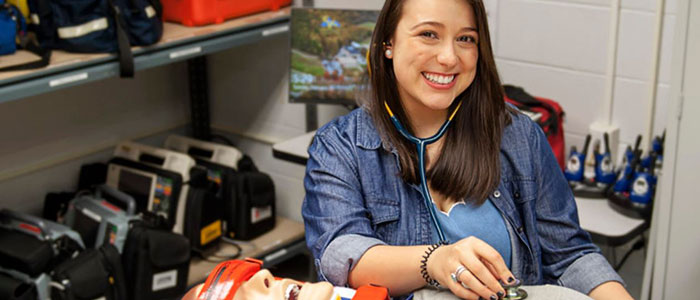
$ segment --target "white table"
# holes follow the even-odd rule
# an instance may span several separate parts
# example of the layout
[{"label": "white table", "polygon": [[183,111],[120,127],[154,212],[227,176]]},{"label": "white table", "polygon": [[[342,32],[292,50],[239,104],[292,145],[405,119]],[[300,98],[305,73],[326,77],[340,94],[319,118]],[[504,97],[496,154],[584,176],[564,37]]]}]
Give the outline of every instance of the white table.
[{"label": "white table", "polygon": [[607,199],[594,199],[577,197],[576,202],[578,209],[579,220],[582,228],[590,233],[596,242],[614,246],[618,246],[626,243],[635,237],[641,234],[649,227],[648,222],[642,219],[631,218],[618,212],[611,207]]},{"label": "white table", "polygon": [[[592,300],[588,296],[568,288],[552,285],[541,285],[537,286],[522,286],[521,289],[525,290],[528,294],[527,300]],[[414,293],[414,300],[457,300],[458,298],[448,290],[438,290],[426,288]]]},{"label": "white table", "polygon": [[305,165],[308,159],[308,154],[307,149],[316,133],[316,131],[312,131],[305,134],[273,145],[272,149],[273,151],[273,156],[277,158]]}]

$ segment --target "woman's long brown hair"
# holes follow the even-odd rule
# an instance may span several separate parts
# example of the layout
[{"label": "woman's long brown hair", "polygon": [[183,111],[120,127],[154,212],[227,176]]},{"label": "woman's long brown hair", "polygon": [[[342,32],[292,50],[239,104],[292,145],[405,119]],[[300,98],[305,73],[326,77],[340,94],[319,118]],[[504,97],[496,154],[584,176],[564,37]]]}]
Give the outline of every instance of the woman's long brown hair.
[{"label": "woman's long brown hair", "polygon": [[[480,205],[497,188],[500,177],[500,145],[503,128],[511,121],[503,97],[503,91],[496,67],[492,51],[485,8],[481,0],[464,0],[470,4],[474,12],[477,29],[479,55],[475,78],[469,87],[452,102],[451,112],[461,100],[462,106],[445,134],[440,157],[426,173],[432,189],[440,194],[457,201],[463,200]],[[383,105],[385,100],[399,121],[410,131],[409,121],[400,102],[396,78],[391,60],[384,57],[383,43],[390,41],[393,36],[402,13],[402,7],[406,0],[386,0],[374,30],[369,56],[371,69],[370,76],[370,102],[368,106],[374,122],[380,133],[398,151],[400,166],[400,177],[410,183],[419,183],[417,150],[414,144],[403,138],[393,125]]]}]

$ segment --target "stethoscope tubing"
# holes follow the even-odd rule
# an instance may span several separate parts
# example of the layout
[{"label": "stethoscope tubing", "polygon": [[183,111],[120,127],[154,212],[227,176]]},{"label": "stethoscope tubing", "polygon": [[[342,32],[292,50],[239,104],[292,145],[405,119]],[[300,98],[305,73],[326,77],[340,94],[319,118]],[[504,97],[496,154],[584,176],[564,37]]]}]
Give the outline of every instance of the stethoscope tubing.
[{"label": "stethoscope tubing", "polygon": [[421,188],[420,190],[424,199],[424,203],[429,212],[433,224],[437,232],[439,240],[447,242],[446,238],[437,216],[437,212],[428,188],[425,165],[425,157],[427,145],[434,143],[442,137],[445,133],[457,111],[461,105],[461,101],[451,115],[443,124],[436,134],[427,138],[419,138],[409,133],[398,120],[391,110],[386,102],[384,103],[392,122],[401,135],[408,140],[416,145],[419,163],[419,171]]}]

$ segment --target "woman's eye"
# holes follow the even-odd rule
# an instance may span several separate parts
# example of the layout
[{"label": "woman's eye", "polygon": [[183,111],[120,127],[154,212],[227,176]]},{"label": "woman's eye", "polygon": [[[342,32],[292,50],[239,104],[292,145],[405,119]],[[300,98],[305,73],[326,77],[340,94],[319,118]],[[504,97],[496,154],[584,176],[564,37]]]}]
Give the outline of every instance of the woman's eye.
[{"label": "woman's eye", "polygon": [[474,37],[470,36],[462,36],[458,38],[458,41],[463,42],[472,43],[476,43],[476,39]]},{"label": "woman's eye", "polygon": [[437,38],[437,35],[433,32],[429,31],[425,31],[425,32],[420,33],[421,36],[429,38]]}]

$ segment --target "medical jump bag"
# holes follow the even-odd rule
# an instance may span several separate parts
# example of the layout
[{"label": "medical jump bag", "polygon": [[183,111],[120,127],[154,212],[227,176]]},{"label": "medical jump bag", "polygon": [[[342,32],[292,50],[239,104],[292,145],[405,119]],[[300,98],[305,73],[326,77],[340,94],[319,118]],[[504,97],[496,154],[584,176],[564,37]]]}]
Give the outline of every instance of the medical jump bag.
[{"label": "medical jump bag", "polygon": [[[3,275],[0,279],[0,295],[9,294],[13,289],[18,295],[27,293],[36,294],[38,299],[49,299],[49,285],[51,278],[47,275],[52,268],[75,255],[84,248],[83,242],[78,234],[65,226],[25,214],[3,209],[0,213],[0,271]],[[28,288],[33,291],[25,291],[24,288]]]},{"label": "medical jump bag", "polygon": [[127,239],[122,257],[126,276],[129,280],[127,287],[128,299],[132,300],[149,299],[163,299],[180,297],[186,292],[190,260],[190,242],[184,236],[167,231],[153,228],[148,222],[134,222]]},{"label": "medical jump bag", "polygon": [[555,101],[540,97],[535,97],[527,93],[523,88],[510,85],[504,85],[505,95],[505,101],[514,105],[520,109],[543,114],[537,122],[543,130],[546,136],[552,150],[562,170],[564,170],[566,159],[563,120],[565,114],[561,106]]},{"label": "medical jump bag", "polygon": [[40,44],[43,48],[64,50],[69,52],[88,53],[107,53],[118,52],[122,77],[132,77],[134,70],[131,46],[146,46],[158,42],[162,36],[163,28],[161,17],[162,12],[159,0],[29,0],[30,16],[33,24],[31,28],[36,34]]},{"label": "medical jump bag", "polygon": [[52,274],[52,280],[51,299],[68,300],[91,300],[95,299],[116,300],[127,300],[124,274],[120,255],[116,248],[110,244],[106,244],[96,249],[88,249],[81,253],[76,257],[63,263],[55,268]]},{"label": "medical jump bag", "polygon": [[198,26],[216,23],[217,24],[229,19],[242,16],[270,10],[277,10],[281,7],[290,5],[292,0],[224,0],[161,0],[163,5],[163,15],[165,20],[176,22],[189,26]]},{"label": "medical jump bag", "polygon": [[111,187],[104,185],[98,186],[94,194],[86,194],[80,195],[71,201],[65,219],[66,224],[81,234],[81,237],[88,247],[93,248],[98,248],[104,244],[113,244],[121,254],[129,231],[130,223],[139,219],[135,214],[136,204],[134,199],[130,196]]},{"label": "medical jump bag", "polygon": [[274,228],[276,219],[275,204],[275,193],[274,184],[270,176],[258,170],[250,157],[245,154],[238,164],[238,172],[232,173],[227,178],[224,184],[224,194],[229,195],[229,201],[225,211],[225,216],[231,225],[228,231],[229,237],[242,240],[249,240],[259,236],[269,231]]}]

